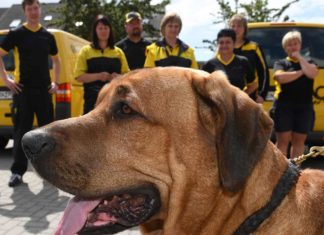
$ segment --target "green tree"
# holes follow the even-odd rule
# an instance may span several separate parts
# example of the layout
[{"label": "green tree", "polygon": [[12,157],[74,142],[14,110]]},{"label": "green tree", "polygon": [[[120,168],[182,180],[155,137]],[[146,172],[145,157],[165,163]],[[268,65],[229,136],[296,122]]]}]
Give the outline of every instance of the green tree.
[{"label": "green tree", "polygon": [[293,4],[299,2],[299,0],[294,0],[287,3],[281,7],[279,8],[268,8],[268,0],[254,0],[249,4],[240,4],[240,7],[244,9],[247,14],[248,18],[250,22],[276,22],[280,20],[282,21],[286,21],[290,20],[289,16],[285,15],[287,16],[282,17],[284,12]]},{"label": "green tree", "polygon": [[[220,8],[219,12],[217,12],[216,20],[212,23],[216,24],[223,23],[227,24],[228,21],[234,14],[241,13],[245,14],[250,22],[269,22],[286,21],[290,20],[289,16],[283,16],[283,13],[293,4],[299,2],[299,0],[293,0],[278,8],[268,8],[268,0],[253,0],[249,3],[240,3],[239,0],[234,0],[234,9],[230,2],[225,0],[216,0],[216,1]],[[202,42],[207,44],[207,48],[214,51],[215,49],[215,40],[210,40],[206,39]]]},{"label": "green tree", "polygon": [[239,3],[239,0],[234,0],[234,10],[231,6],[229,1],[220,0],[216,0],[216,1],[220,8],[217,19],[214,23],[220,23],[229,20],[230,17],[240,12],[246,14],[250,22],[276,22],[280,20],[282,21],[286,21],[290,20],[289,16],[282,17],[284,12],[293,4],[299,2],[299,0],[293,0],[278,8],[268,8],[268,0],[253,0],[249,3]]},{"label": "green tree", "polygon": [[53,26],[59,27],[64,30],[86,39],[90,40],[91,26],[96,15],[101,14],[106,15],[112,22],[116,42],[125,36],[124,24],[125,22],[125,14],[130,11],[139,11],[144,19],[144,31],[151,37],[159,37],[159,30],[155,29],[153,25],[149,21],[158,15],[163,15],[165,12],[165,6],[170,3],[170,0],[164,0],[157,4],[152,4],[150,0],[113,0],[109,1],[101,0],[60,0],[60,6],[54,11],[60,15],[59,19],[53,22]]}]

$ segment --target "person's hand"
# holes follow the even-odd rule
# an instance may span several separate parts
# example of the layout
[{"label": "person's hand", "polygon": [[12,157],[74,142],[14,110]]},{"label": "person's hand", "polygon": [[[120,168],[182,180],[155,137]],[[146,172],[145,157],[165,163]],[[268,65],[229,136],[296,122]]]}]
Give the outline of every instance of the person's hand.
[{"label": "person's hand", "polygon": [[299,51],[295,51],[291,53],[291,56],[297,59],[300,59],[301,57],[301,55]]},{"label": "person's hand", "polygon": [[52,94],[56,93],[58,89],[58,84],[56,82],[52,82],[49,90],[49,93]]},{"label": "person's hand", "polygon": [[12,92],[16,94],[22,91],[22,89],[20,89],[24,86],[22,84],[16,83],[13,79],[7,78],[4,79],[5,84]]},{"label": "person's hand", "polygon": [[114,73],[111,74],[111,80],[120,75],[120,74],[114,72]]},{"label": "person's hand", "polygon": [[99,74],[99,79],[98,80],[105,82],[112,80],[111,79],[111,74],[107,72],[102,72],[100,73]]},{"label": "person's hand", "polygon": [[262,96],[258,95],[257,94],[256,101],[255,99],[256,103],[263,104],[264,102],[264,100]]}]

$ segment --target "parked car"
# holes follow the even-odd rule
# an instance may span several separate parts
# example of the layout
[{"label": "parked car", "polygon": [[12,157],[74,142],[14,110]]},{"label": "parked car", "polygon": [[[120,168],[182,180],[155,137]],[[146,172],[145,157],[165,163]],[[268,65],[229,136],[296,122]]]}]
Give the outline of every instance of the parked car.
[{"label": "parked car", "polygon": [[301,52],[304,56],[312,58],[317,64],[319,69],[319,73],[314,83],[313,101],[315,112],[315,121],[313,131],[309,134],[306,142],[309,144],[324,145],[324,24],[302,23],[289,22],[287,23],[269,23],[251,23],[247,26],[249,27],[248,37],[259,44],[265,54],[266,60],[270,70],[270,89],[264,106],[267,111],[271,108],[274,98],[274,91],[275,89],[272,70],[275,61],[286,57],[286,54],[283,49],[281,41],[283,37],[288,31],[297,30],[302,34],[302,50]]},{"label": "parked car", "polygon": [[[77,36],[61,30],[53,29],[48,29],[55,36],[61,61],[61,69],[59,90],[55,96],[53,97],[55,110],[55,119],[57,120],[81,115],[83,111],[83,88],[82,84],[76,81],[73,76],[73,71],[77,55],[80,49],[89,42]],[[12,94],[8,88],[4,84],[2,79],[0,79],[0,149],[4,148],[13,134],[12,109],[11,110],[12,102]],[[15,61],[15,51],[11,51],[3,58],[6,69],[12,77],[15,69],[16,62]],[[9,30],[0,30],[0,41],[1,43],[7,34]],[[50,62],[50,71],[52,77],[52,65]],[[38,124],[35,117],[35,121],[34,125]]]}]

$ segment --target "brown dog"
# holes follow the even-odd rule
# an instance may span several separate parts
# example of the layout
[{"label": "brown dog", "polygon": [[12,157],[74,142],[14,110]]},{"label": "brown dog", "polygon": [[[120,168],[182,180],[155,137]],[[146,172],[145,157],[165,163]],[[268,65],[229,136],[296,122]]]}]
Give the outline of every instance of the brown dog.
[{"label": "brown dog", "polygon": [[293,167],[289,167],[288,161],[269,140],[272,122],[261,106],[252,101],[245,93],[230,85],[222,72],[215,72],[211,75],[202,71],[179,68],[155,68],[134,71],[114,80],[100,92],[96,107],[92,112],[84,116],[55,122],[47,126],[28,133],[23,138],[24,150],[39,174],[55,186],[77,196],[71,202],[56,234],[72,235],[82,228],[79,234],[110,234],[139,224],[142,234],[187,235],[210,235],[249,234],[255,230],[255,234],[301,234],[324,234],[324,173],[319,170],[306,170],[300,173]]}]

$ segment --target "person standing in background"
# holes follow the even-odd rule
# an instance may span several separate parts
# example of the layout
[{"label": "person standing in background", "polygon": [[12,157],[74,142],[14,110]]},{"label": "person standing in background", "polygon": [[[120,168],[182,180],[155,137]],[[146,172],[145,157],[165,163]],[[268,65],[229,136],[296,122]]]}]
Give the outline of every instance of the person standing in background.
[{"label": "person standing in background", "polygon": [[[54,121],[54,113],[52,100],[52,96],[58,89],[60,69],[60,64],[56,42],[54,36],[50,33],[40,24],[41,10],[40,4],[38,0],[23,0],[22,6],[26,19],[26,23],[19,27],[9,32],[0,47],[0,75],[9,89],[14,93],[13,100],[15,109],[14,118],[14,161],[11,167],[12,174],[8,184],[11,188],[17,186],[23,182],[22,178],[28,167],[28,162],[21,145],[21,140],[24,134],[32,129],[34,114],[36,115],[39,127]],[[14,76],[15,74],[15,80],[10,79],[5,69],[2,57],[14,48],[19,62],[16,66]],[[50,55],[53,63],[54,78],[51,83],[49,68],[49,57]]]},{"label": "person standing in background", "polygon": [[101,88],[119,74],[123,74],[129,71],[129,67],[124,53],[120,48],[114,46],[115,43],[112,26],[110,21],[106,16],[98,15],[95,20],[92,27],[92,43],[81,48],[77,58],[74,75],[79,82],[83,83],[84,89],[84,114],[90,112],[95,106],[98,94]]},{"label": "person standing in background", "polygon": [[147,46],[152,43],[142,37],[143,30],[142,19],[141,15],[137,12],[128,12],[125,17],[126,18],[125,23],[125,30],[128,36],[117,43],[116,42],[116,46],[122,49],[125,54],[130,70],[133,70],[139,68],[143,68],[146,57],[145,52]]},{"label": "person standing in background", "polygon": [[247,19],[241,14],[237,14],[232,16],[229,22],[229,26],[235,31],[236,35],[236,39],[234,51],[235,54],[245,56],[249,61],[252,67],[255,72],[255,76],[258,81],[258,90],[251,94],[251,98],[255,100],[258,103],[263,103],[266,98],[269,87],[269,73],[265,58],[263,53],[261,49],[257,43],[249,40],[247,37],[248,27],[247,23],[248,23]]},{"label": "person standing in background", "polygon": [[255,75],[251,66],[247,58],[243,56],[241,56],[234,54],[234,48],[236,36],[234,29],[227,28],[219,31],[217,35],[217,43],[218,49],[215,57],[211,59],[205,63],[202,69],[207,72],[211,73],[217,70],[221,70],[226,73],[227,77],[231,84],[237,87],[245,92],[250,95],[257,90],[258,84],[255,78]]},{"label": "person standing in background", "polygon": [[308,132],[312,129],[314,118],[313,99],[312,101],[314,80],[318,73],[318,68],[311,59],[306,59],[300,54],[302,42],[302,38],[300,32],[296,31],[290,31],[282,38],[282,46],[288,56],[283,59],[279,60],[274,63],[274,77],[276,88],[275,92],[274,111],[274,127],[276,135],[276,144],[283,154],[288,155],[288,149],[289,143],[291,143],[290,158],[298,157],[304,153],[304,146]]},{"label": "person standing in background", "polygon": [[176,66],[193,68],[198,69],[198,65],[194,55],[194,50],[183,42],[178,38],[182,27],[182,23],[181,19],[179,15],[175,13],[168,13],[162,18],[161,23],[160,30],[163,37],[156,42],[147,47],[146,54],[147,57],[145,62],[144,67],[155,67],[159,66],[163,67],[170,66]]}]

